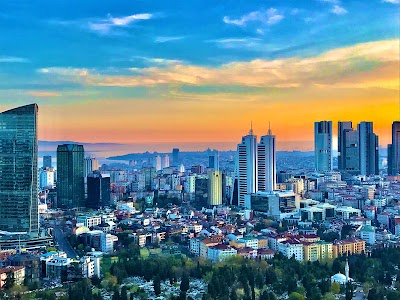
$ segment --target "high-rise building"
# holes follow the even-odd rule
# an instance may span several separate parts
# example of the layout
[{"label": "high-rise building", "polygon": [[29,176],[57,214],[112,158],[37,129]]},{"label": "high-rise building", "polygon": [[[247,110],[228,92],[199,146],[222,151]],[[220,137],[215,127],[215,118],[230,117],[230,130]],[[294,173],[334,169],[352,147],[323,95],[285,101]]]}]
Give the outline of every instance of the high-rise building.
[{"label": "high-rise building", "polygon": [[388,174],[391,175],[396,175],[400,173],[400,121],[396,121],[392,123],[392,142],[388,147]]},{"label": "high-rise building", "polygon": [[273,191],[276,187],[276,150],[275,135],[271,135],[273,134],[270,128],[267,135],[261,137],[260,142],[257,147],[258,163],[258,191]]},{"label": "high-rise building", "polygon": [[379,174],[379,158],[378,149],[379,151],[378,137],[373,131],[373,122],[362,122],[357,126],[357,130],[359,134],[359,142],[360,164],[360,175],[370,175]]},{"label": "high-rise building", "polygon": [[170,166],[170,162],[168,154],[166,154],[163,159],[162,164],[162,168],[168,168]]},{"label": "high-rise building", "polygon": [[110,195],[111,191],[110,186],[110,176],[107,174],[102,174],[98,171],[95,171],[88,175],[87,180],[87,194],[86,207],[90,208],[97,209],[101,207],[108,206],[110,205]]},{"label": "high-rise building", "polygon": [[213,170],[218,171],[219,169],[219,152],[216,150],[212,151],[208,151],[208,156],[209,160],[208,167],[211,169],[215,169]]},{"label": "high-rise building", "polygon": [[84,157],[84,176],[85,178],[91,173],[95,171],[99,170],[99,163],[97,159],[95,158],[90,157],[86,157],[85,159]]},{"label": "high-rise building", "polygon": [[37,118],[38,108],[37,104],[31,104],[25,106],[19,107],[0,113],[0,230],[14,232],[25,232],[32,237],[37,237],[39,225],[38,208],[38,153],[37,130]]},{"label": "high-rise building", "polygon": [[57,146],[57,207],[60,208],[70,209],[78,207],[83,207],[85,203],[84,174],[84,148],[82,145],[72,144],[65,144]]},{"label": "high-rise building", "polygon": [[344,122],[338,122],[338,169],[341,170],[345,170],[346,160],[346,147],[345,130],[352,130],[352,122],[348,121]]},{"label": "high-rise building", "polygon": [[349,129],[345,129],[342,133],[345,143],[342,149],[343,154],[343,158],[344,158],[341,171],[343,170],[352,174],[360,174],[360,164],[359,133],[357,130]]},{"label": "high-rise building", "polygon": [[314,127],[315,161],[315,167],[316,171],[323,172],[332,171],[332,121],[321,121],[319,122],[315,122]]},{"label": "high-rise building", "polygon": [[242,138],[242,142],[237,146],[236,169],[236,175],[238,179],[238,206],[245,206],[245,195],[253,193],[257,191],[257,149],[257,136],[253,134],[253,130],[251,128],[249,134],[243,137]]},{"label": "high-rise building", "polygon": [[48,156],[43,156],[43,169],[50,168],[52,168],[52,158],[49,154]]},{"label": "high-rise building", "polygon": [[45,187],[52,188],[54,185],[54,177],[55,173],[53,168],[47,168],[45,169],[40,169],[39,174],[39,185],[40,189],[42,189],[47,188]]},{"label": "high-rise building", "polygon": [[223,195],[222,173],[221,171],[212,171],[208,172],[208,200],[207,204],[211,206],[215,206],[222,205]]},{"label": "high-rise building", "polygon": [[172,153],[172,155],[173,165],[178,166],[180,162],[179,157],[179,149],[177,148],[173,148]]},{"label": "high-rise building", "polygon": [[156,171],[158,171],[162,170],[162,159],[160,155],[157,155],[155,161],[155,165]]}]

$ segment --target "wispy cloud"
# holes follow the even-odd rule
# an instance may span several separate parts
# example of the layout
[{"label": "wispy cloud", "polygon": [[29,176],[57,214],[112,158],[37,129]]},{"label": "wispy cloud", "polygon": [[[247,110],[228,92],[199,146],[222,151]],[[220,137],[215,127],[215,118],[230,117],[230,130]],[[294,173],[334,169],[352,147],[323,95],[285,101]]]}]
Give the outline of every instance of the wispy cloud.
[{"label": "wispy cloud", "polygon": [[106,19],[103,19],[94,21],[90,21],[88,24],[89,28],[90,29],[97,32],[105,34],[109,33],[112,28],[119,27],[125,27],[134,22],[142,20],[147,20],[151,19],[154,15],[147,13],[143,13],[139,14],[136,14],[127,16],[119,17],[113,17],[109,13]]},{"label": "wispy cloud", "polygon": [[35,97],[57,97],[61,96],[61,93],[53,91],[26,91],[25,93],[30,96]]},{"label": "wispy cloud", "polygon": [[[130,60],[131,61],[135,61],[140,60],[152,65],[165,65],[182,64],[183,62],[182,60],[170,59],[155,57],[133,56]],[[137,70],[137,68],[133,68],[130,70]]]},{"label": "wispy cloud", "polygon": [[343,7],[338,5],[334,5],[331,11],[333,13],[337,15],[343,15],[348,13],[348,11],[344,8]]},{"label": "wispy cloud", "polygon": [[400,4],[400,0],[382,0],[383,2],[395,4]]},{"label": "wispy cloud", "polygon": [[[208,42],[215,43],[218,47],[227,49],[242,48],[257,50],[258,50],[263,47],[262,39],[258,38],[246,37],[248,38],[224,38],[205,41]],[[256,31],[260,34],[262,34],[260,28]]]},{"label": "wispy cloud", "polygon": [[[258,59],[245,62],[233,62],[212,68],[194,65],[179,64],[167,65],[160,67],[152,67],[133,70],[132,75],[116,75],[102,74],[94,70],[85,69],[61,68],[47,68],[38,71],[48,74],[53,78],[72,81],[85,85],[100,86],[125,86],[129,87],[142,86],[153,86],[161,84],[216,85],[234,85],[256,87],[292,88],[313,85],[330,85],[340,87],[344,84],[348,87],[358,88],[363,87],[398,88],[393,82],[398,82],[398,72],[397,68],[399,61],[399,39],[360,44],[350,47],[334,49],[315,57],[305,58],[293,58],[270,60],[264,60]],[[377,72],[384,72],[385,76],[376,76]],[[374,78],[362,75],[375,73]]]},{"label": "wispy cloud", "polygon": [[29,61],[28,59],[20,57],[10,56],[0,56],[0,63],[28,63]]},{"label": "wispy cloud", "polygon": [[169,42],[176,41],[184,39],[184,36],[158,36],[160,37],[156,37],[155,40],[156,43],[164,43]]},{"label": "wispy cloud", "polygon": [[249,23],[260,23],[266,25],[273,25],[278,23],[284,18],[283,14],[279,13],[277,9],[273,8],[268,8],[270,9],[264,10],[254,11],[244,15],[237,19],[232,18],[227,16],[224,16],[223,21],[224,23],[239,26],[245,26]]},{"label": "wispy cloud", "polygon": [[[342,5],[340,0],[317,0],[320,2],[328,3],[332,5],[331,13],[335,14],[336,15],[343,15],[348,13],[348,12]],[[388,0],[391,1],[393,0]]]}]

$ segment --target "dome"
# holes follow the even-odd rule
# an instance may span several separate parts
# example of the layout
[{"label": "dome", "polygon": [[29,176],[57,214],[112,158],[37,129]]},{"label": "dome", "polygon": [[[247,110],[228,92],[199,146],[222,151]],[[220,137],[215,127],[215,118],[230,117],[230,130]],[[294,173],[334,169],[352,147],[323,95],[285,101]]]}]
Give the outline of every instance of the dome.
[{"label": "dome", "polygon": [[340,284],[346,284],[346,276],[344,274],[338,273],[332,276],[331,277],[331,283],[336,282]]}]

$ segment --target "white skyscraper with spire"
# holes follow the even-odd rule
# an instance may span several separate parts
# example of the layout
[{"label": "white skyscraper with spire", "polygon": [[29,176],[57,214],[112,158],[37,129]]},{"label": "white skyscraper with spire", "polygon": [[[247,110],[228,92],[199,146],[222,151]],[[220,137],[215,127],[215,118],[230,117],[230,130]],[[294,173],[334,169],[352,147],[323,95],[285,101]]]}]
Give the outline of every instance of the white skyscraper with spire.
[{"label": "white skyscraper with spire", "polygon": [[258,190],[257,183],[258,174],[257,167],[257,136],[253,134],[252,126],[247,136],[242,137],[242,142],[237,146],[236,169],[236,174],[238,181],[238,206],[245,206],[245,195],[248,194],[254,193]]},{"label": "white skyscraper with spire", "polygon": [[275,190],[276,186],[276,150],[275,135],[273,135],[270,127],[269,126],[268,134],[261,137],[260,143],[259,143],[257,148],[258,162],[258,190],[261,191],[267,191],[267,192]]}]

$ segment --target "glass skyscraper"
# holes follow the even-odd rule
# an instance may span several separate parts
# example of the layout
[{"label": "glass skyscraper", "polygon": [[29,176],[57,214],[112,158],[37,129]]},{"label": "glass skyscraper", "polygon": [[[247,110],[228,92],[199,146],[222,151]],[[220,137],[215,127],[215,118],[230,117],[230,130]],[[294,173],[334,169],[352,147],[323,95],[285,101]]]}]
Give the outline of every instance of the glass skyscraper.
[{"label": "glass skyscraper", "polygon": [[70,209],[85,206],[84,171],[84,148],[82,145],[72,144],[66,144],[57,146],[57,208]]},{"label": "glass skyscraper", "polygon": [[30,104],[0,113],[0,230],[11,232],[25,232],[32,237],[38,237],[38,174],[37,170],[38,166],[37,118],[38,108],[37,104]]}]

